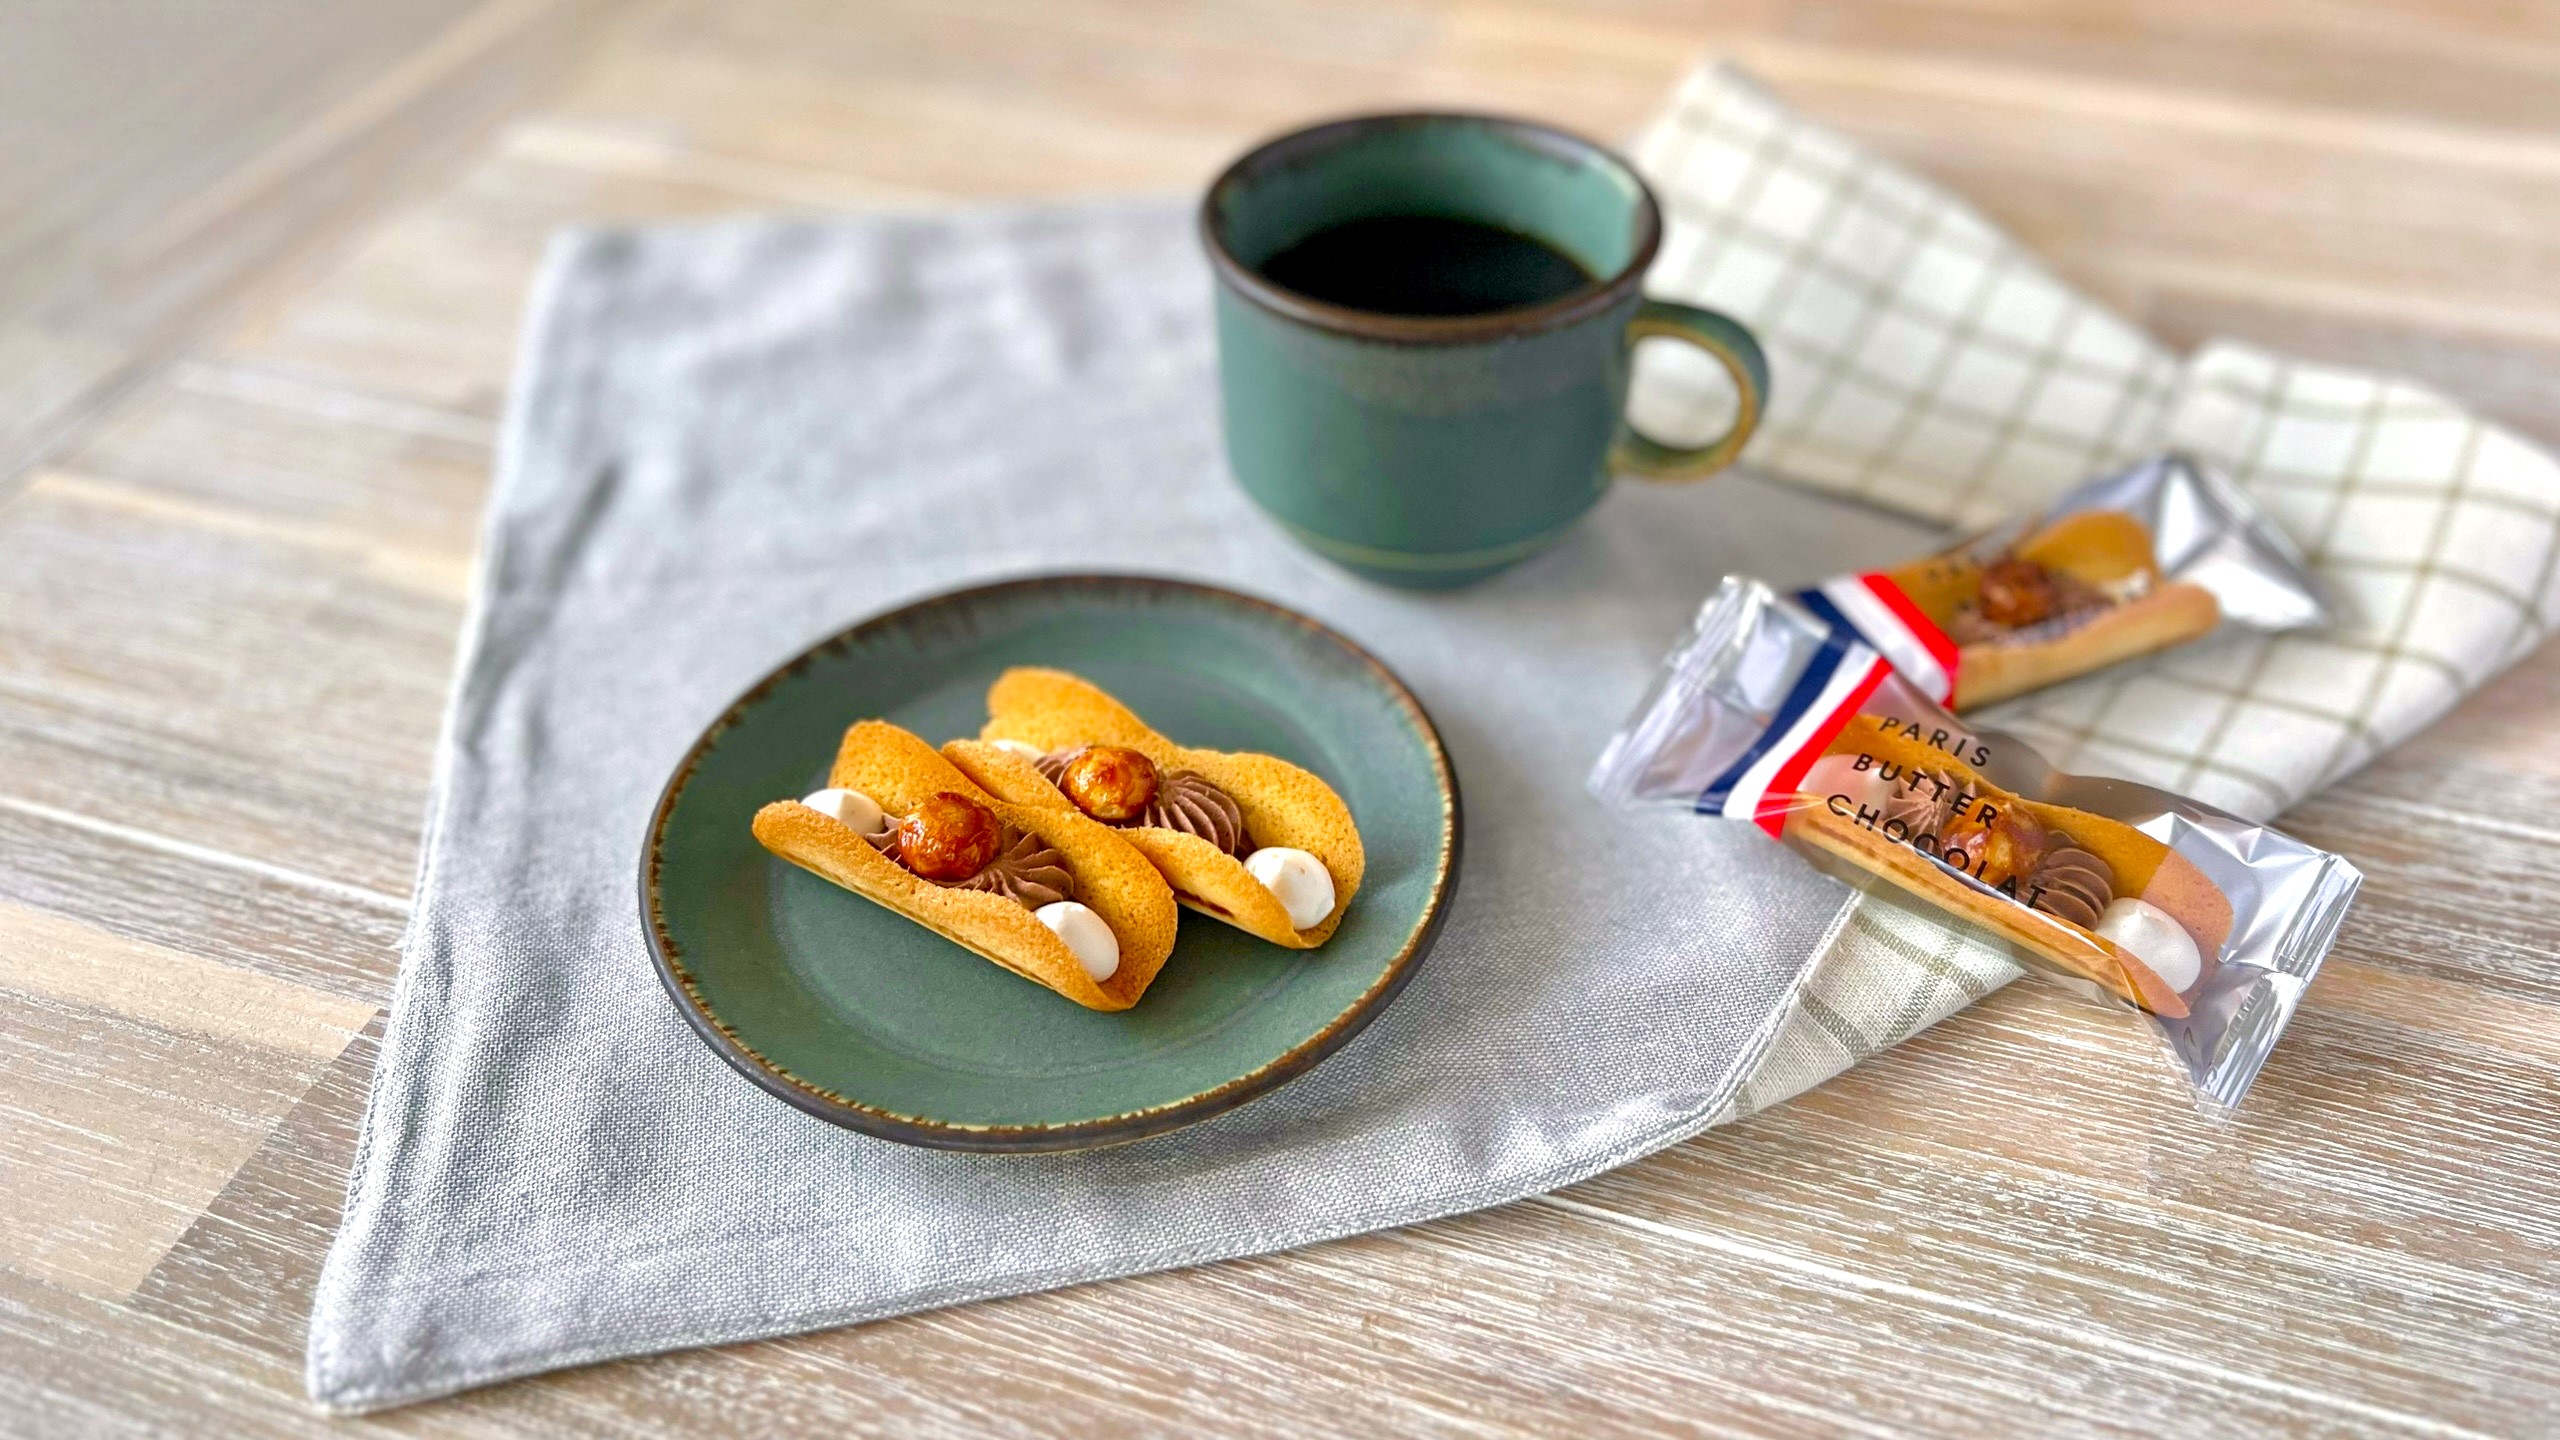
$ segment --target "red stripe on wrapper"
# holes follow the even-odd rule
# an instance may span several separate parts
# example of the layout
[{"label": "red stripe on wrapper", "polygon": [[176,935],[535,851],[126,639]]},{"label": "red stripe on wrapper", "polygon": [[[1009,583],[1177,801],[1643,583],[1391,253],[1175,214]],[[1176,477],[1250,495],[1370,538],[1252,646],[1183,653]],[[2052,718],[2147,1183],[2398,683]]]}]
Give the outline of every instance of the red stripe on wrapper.
[{"label": "red stripe on wrapper", "polygon": [[1871,573],[1861,577],[1867,589],[1890,610],[1915,639],[1923,645],[1944,670],[1949,695],[1953,694],[1958,668],[1959,646],[1925,614],[1895,582],[1882,573]]},{"label": "red stripe on wrapper", "polygon": [[1892,669],[1881,657],[1872,658],[1867,673],[1782,764],[1759,797],[1752,820],[1773,838],[1782,838],[1786,814],[1800,802],[1800,785],[1813,763],[1824,755],[1832,741],[1859,712]]}]

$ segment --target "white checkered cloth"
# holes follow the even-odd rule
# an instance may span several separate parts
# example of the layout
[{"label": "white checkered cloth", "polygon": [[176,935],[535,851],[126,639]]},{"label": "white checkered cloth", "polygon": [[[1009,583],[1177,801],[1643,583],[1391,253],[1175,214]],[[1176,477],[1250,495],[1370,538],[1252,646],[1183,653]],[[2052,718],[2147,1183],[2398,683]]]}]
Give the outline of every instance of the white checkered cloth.
[{"label": "white checkered cloth", "polygon": [[[2215,342],[2186,360],[2073,290],[1959,199],[1796,114],[1733,67],[1711,63],[1689,76],[1632,150],[1667,210],[1667,237],[1649,286],[1658,295],[1720,309],[1752,327],[1770,351],[1770,408],[1744,463],[1786,480],[1969,528],[2015,513],[2105,468],[2171,446],[2219,463],[2302,547],[2341,611],[2340,624],[2317,634],[2224,637],[2058,687],[1989,712],[1985,722],[2027,737],[2064,769],[2135,777],[2261,819],[2353,771],[2432,721],[2538,644],[2560,615],[2560,464],[2532,445],[2414,384]],[[1737,1114],[1775,1103],[1924,1028],[2017,976],[2011,962],[1961,931],[1874,904],[1849,918],[1778,1046],[1737,1100]],[[1646,367],[1636,402],[1638,415],[1704,427],[1727,402],[1695,371]]]}]

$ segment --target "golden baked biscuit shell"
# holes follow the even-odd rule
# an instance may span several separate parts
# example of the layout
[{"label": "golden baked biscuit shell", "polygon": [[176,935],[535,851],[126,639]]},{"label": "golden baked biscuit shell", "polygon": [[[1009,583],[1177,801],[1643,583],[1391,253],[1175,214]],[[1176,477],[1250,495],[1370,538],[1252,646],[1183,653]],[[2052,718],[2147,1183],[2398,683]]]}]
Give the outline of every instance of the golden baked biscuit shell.
[{"label": "golden baked biscuit shell", "polygon": [[1126,1010],[1143,995],[1171,952],[1179,918],[1170,888],[1150,862],[1119,834],[1071,809],[1015,803],[985,791],[918,736],[876,719],[848,728],[831,772],[830,785],[868,794],[893,816],[909,813],[934,794],[949,791],[988,806],[1001,820],[1038,836],[1062,854],[1076,882],[1076,900],[1095,911],[1120,943],[1120,965],[1108,979],[1096,983],[1059,937],[1021,904],[998,894],[945,888],[916,876],[837,820],[790,799],[767,804],[754,816],[753,833],[769,851],[923,925],[979,955],[1093,1010]]},{"label": "golden baked biscuit shell", "polygon": [[[1048,752],[1094,744],[1117,745],[1144,753],[1163,772],[1191,770],[1236,800],[1255,847],[1282,846],[1307,851],[1324,865],[1333,883],[1336,905],[1324,919],[1304,930],[1290,926],[1285,909],[1240,861],[1195,836],[1156,827],[1132,826],[1117,830],[1163,872],[1182,902],[1283,947],[1314,948],[1330,937],[1360,887],[1366,863],[1362,843],[1347,806],[1325,782],[1302,768],[1268,755],[1190,748],[1168,740],[1102,689],[1068,672],[1034,667],[1009,669],[991,686],[981,741],[1011,740]],[[944,752],[996,794],[1038,796],[1074,808],[1025,758],[992,745],[958,741]]]}]

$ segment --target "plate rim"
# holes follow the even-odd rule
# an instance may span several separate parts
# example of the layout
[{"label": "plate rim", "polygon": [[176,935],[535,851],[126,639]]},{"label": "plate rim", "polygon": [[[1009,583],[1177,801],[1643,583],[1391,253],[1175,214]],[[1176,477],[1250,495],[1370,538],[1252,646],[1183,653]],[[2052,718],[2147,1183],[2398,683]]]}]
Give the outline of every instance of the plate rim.
[{"label": "plate rim", "polygon": [[[1064,1152],[1122,1144],[1175,1130],[1240,1106],[1302,1075],[1345,1045],[1396,998],[1439,938],[1455,889],[1464,828],[1458,778],[1438,728],[1421,702],[1395,672],[1367,649],[1326,624],[1272,600],[1204,582],[1142,573],[1072,571],[1037,573],[961,586],[895,604],[823,636],[763,675],[719,711],[679,758],[652,808],[638,868],[639,909],[653,969],[687,1025],[714,1053],[759,1087],[804,1112],[863,1134],[930,1148],[987,1153]],[[1292,625],[1349,653],[1406,715],[1429,751],[1442,801],[1442,842],[1423,914],[1377,980],[1343,1010],[1295,1046],[1253,1070],[1193,1095],[1136,1111],[1051,1124],[977,1125],[899,1114],[814,1085],[766,1057],[722,1020],[701,996],[664,919],[659,885],[666,832],[675,804],[718,739],[773,690],[826,655],[920,612],[1029,590],[1133,590],[1185,595],[1251,611]]]}]

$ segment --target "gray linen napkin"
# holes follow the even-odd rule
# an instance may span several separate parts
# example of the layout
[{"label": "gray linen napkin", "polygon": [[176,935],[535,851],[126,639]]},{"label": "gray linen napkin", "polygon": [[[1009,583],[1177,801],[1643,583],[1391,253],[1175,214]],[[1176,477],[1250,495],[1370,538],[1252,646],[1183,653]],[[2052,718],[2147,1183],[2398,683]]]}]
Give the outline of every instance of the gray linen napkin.
[{"label": "gray linen napkin", "polygon": [[[1748,829],[1604,812],[1581,796],[1582,772],[1712,578],[1731,567],[1791,576],[1896,556],[1923,538],[1905,522],[1738,477],[1708,489],[1625,487],[1558,549],[1464,595],[1422,597],[1368,587],[1303,554],[1248,506],[1225,476],[1217,442],[1206,276],[1178,207],[1153,204],[843,223],[764,223],[566,237],[554,250],[529,328],[436,785],[417,904],[343,1220],[310,1321],[308,1387],[328,1407],[374,1409],[571,1363],[788,1332],[1309,1242],[1541,1193],[1701,1129],[1770,1042],[1791,983],[1842,913],[1842,891]],[[1441,723],[1467,793],[1466,873],[1439,947],[1395,1006],[1342,1053],[1277,1094],[1190,1130],[1108,1152],[979,1158],[914,1149],[846,1133],[782,1105],[729,1071],[688,1033],[652,977],[632,899],[642,831],[659,784],[696,732],[770,665],[867,612],[988,577],[1070,568],[1145,570],[1232,584],[1313,613],[1372,648],[1409,681]]]}]

